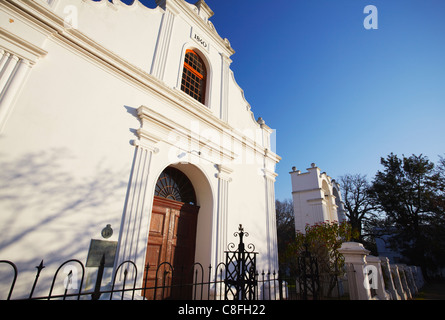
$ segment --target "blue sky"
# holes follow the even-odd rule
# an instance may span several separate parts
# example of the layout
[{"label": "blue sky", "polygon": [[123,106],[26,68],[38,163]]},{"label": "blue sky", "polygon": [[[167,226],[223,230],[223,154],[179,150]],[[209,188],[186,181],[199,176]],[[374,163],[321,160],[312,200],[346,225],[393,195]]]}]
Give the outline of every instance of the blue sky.
[{"label": "blue sky", "polygon": [[[242,87],[256,117],[262,117],[271,128],[276,129],[277,153],[283,158],[277,167],[276,197],[280,200],[291,198],[290,172],[293,165],[303,171],[313,162],[335,179],[347,173],[367,174],[369,181],[381,167],[380,159],[392,152],[399,155],[424,154],[435,163],[440,155],[445,155],[445,0],[311,0],[205,0],[215,13],[211,19],[221,37],[228,38],[236,52],[232,57],[232,69],[238,84]],[[366,15],[363,11],[366,5],[374,5],[378,10],[378,30],[366,30],[363,25]]]}]

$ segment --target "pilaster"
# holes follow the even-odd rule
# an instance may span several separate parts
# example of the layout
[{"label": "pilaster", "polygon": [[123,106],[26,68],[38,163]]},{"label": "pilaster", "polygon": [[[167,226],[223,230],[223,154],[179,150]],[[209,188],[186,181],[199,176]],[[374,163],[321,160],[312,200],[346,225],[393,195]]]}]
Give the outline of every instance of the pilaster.
[{"label": "pilaster", "polygon": [[278,262],[277,241],[276,215],[275,202],[275,190],[274,186],[277,175],[275,172],[265,169],[263,169],[264,171],[266,194],[266,220],[267,248],[267,256],[269,264],[269,269],[271,272],[279,270]]},{"label": "pilaster", "polygon": [[221,120],[228,122],[228,98],[229,92],[228,94],[229,81],[230,69],[230,65],[232,61],[229,57],[222,53],[221,54],[222,67],[221,74],[221,97],[220,116]]},{"label": "pilaster", "polygon": [[[145,250],[146,240],[148,237],[149,224],[151,219],[151,209],[152,203],[148,200],[152,199],[147,193],[150,168],[154,152],[154,148],[148,148],[143,144],[139,143],[135,143],[135,154],[124,210],[123,218],[120,235],[118,253],[116,262],[116,266],[127,260],[134,261],[139,271],[144,269]],[[131,272],[134,270],[128,270]]]},{"label": "pilaster", "polygon": [[144,270],[146,243],[146,239],[148,239],[149,226],[151,219],[152,199],[149,195],[148,186],[151,164],[154,156],[160,150],[155,146],[160,140],[153,136],[145,126],[144,115],[147,108],[142,105],[138,110],[138,115],[143,126],[137,131],[139,139],[132,142],[135,148],[133,165],[124,210],[119,242],[118,255],[116,262],[116,267],[121,263],[128,260],[134,262],[139,270]]},{"label": "pilaster", "polygon": [[9,52],[0,49],[1,58],[0,63],[0,133],[1,133],[5,125],[7,119],[12,110],[13,103],[19,92],[31,67],[29,62]]},{"label": "pilaster", "polygon": [[233,170],[226,166],[220,164],[216,166],[218,171],[216,175],[218,179],[218,194],[217,213],[216,226],[214,226],[215,233],[213,234],[217,235],[214,238],[216,242],[212,247],[213,247],[215,251],[214,256],[214,265],[217,266],[220,262],[224,262],[224,251],[227,245],[227,238],[228,212],[229,189],[229,185],[232,180],[231,176],[230,176]]},{"label": "pilaster", "polygon": [[151,71],[151,74],[163,82],[165,70],[169,49],[174,21],[178,11],[172,3],[174,2],[163,0],[165,1],[157,1],[157,4],[164,9],[164,13],[162,19],[157,43]]}]

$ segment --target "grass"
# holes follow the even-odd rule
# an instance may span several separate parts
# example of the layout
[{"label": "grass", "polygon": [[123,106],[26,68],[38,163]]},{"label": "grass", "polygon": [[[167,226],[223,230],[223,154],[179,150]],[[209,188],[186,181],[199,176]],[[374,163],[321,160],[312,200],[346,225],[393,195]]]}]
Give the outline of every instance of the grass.
[{"label": "grass", "polygon": [[443,281],[436,281],[425,284],[425,285],[418,293],[414,298],[414,300],[445,300],[445,281],[441,280]]}]

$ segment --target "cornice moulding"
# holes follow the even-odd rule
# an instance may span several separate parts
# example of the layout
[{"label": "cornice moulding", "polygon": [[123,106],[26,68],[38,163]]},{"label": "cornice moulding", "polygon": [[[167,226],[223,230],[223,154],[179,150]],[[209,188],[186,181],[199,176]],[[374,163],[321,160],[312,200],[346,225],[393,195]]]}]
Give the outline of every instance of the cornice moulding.
[{"label": "cornice moulding", "polygon": [[232,169],[227,166],[222,164],[218,164],[217,167],[218,171],[221,173],[228,174],[228,175],[232,173],[233,171],[233,169]]},{"label": "cornice moulding", "polygon": [[275,181],[275,180],[278,175],[278,174],[273,171],[267,169],[263,169],[264,175],[267,179],[269,179],[273,181]]},{"label": "cornice moulding", "polygon": [[0,46],[4,41],[4,47],[9,49],[11,48],[17,56],[23,59],[28,61],[32,64],[36,63],[38,59],[44,57],[48,52],[35,45],[19,37],[0,27]]},{"label": "cornice moulding", "polygon": [[[23,22],[27,23],[30,27],[35,29],[44,34],[50,34],[55,32],[55,27],[54,29],[53,24],[57,19],[63,26],[63,19],[56,15],[54,15],[46,5],[46,3],[43,3],[45,6],[35,1],[9,0],[2,0],[2,6],[13,12],[17,15],[23,18]],[[26,15],[22,15],[25,11]],[[41,18],[37,18],[38,15]]]},{"label": "cornice moulding", "polygon": [[278,162],[282,160],[282,158],[278,155],[270,150],[266,148],[264,154],[265,152],[265,157],[266,157],[274,161],[274,162]]},{"label": "cornice moulding", "polygon": [[152,145],[146,143],[146,141],[140,140],[133,140],[132,143],[135,147],[141,147],[148,150],[153,152],[155,154],[159,153],[159,149],[156,147]]},{"label": "cornice moulding", "polygon": [[294,191],[292,191],[292,194],[306,193],[311,192],[321,192],[322,190],[322,188],[312,188],[314,189],[309,189]]}]

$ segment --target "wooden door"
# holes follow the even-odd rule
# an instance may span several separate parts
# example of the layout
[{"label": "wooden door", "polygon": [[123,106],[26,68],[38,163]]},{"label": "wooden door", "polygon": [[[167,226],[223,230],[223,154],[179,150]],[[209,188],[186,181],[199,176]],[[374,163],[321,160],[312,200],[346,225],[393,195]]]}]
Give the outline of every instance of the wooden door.
[{"label": "wooden door", "polygon": [[196,239],[197,220],[199,207],[184,203],[155,196],[153,206],[146,256],[146,264],[149,263],[149,268],[144,275],[144,286],[147,288],[158,288],[143,290],[143,294],[149,299],[187,299],[191,298],[192,286],[184,286],[187,284],[191,284],[193,280],[193,274],[192,269],[194,262]]}]

